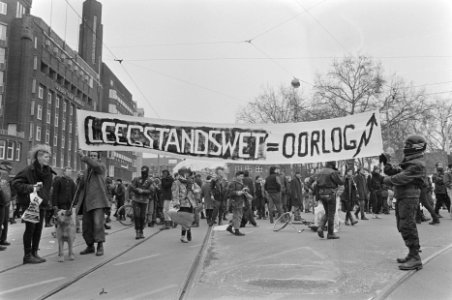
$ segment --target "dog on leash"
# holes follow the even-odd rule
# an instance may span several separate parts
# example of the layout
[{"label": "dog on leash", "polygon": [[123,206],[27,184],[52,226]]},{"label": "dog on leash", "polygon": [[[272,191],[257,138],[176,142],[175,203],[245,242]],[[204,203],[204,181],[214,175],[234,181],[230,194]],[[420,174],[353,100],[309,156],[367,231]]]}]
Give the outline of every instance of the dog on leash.
[{"label": "dog on leash", "polygon": [[58,243],[58,262],[64,262],[64,242],[67,242],[68,245],[69,259],[73,261],[75,257],[73,253],[73,246],[76,236],[76,232],[75,223],[73,219],[71,210],[59,210],[55,213],[56,225],[56,236]]}]

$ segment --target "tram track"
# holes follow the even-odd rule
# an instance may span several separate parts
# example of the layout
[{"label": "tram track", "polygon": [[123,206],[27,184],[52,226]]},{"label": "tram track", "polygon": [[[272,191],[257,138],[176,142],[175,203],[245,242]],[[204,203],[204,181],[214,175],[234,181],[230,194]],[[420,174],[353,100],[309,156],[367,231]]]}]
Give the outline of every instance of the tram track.
[{"label": "tram track", "polygon": [[[393,283],[385,288],[377,295],[369,299],[370,300],[382,300],[386,299],[398,289],[401,285],[412,277],[419,270],[412,270],[407,272],[403,275],[397,280]],[[449,244],[449,245],[440,250],[426,258],[426,259],[422,261],[424,266],[431,262],[433,260],[437,258],[449,250],[452,249],[452,244]]]},{"label": "tram track", "polygon": [[[20,267],[25,266],[23,263],[20,263],[0,270],[0,274],[16,269]],[[112,231],[107,234],[112,235],[114,234],[128,229],[132,227],[124,227],[117,230]],[[58,254],[58,250],[55,251],[50,253],[42,256],[44,258],[46,258],[54,256]],[[74,248],[81,245],[83,245],[86,243],[83,241],[77,241],[73,246]],[[54,239],[51,237],[47,237],[42,239],[41,238],[41,243],[44,240],[50,239]]]}]

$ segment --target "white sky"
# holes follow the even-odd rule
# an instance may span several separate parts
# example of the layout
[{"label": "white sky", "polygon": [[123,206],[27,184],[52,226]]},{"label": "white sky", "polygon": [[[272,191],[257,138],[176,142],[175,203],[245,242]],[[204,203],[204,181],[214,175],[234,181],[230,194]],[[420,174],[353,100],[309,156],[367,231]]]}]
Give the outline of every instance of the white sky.
[{"label": "white sky", "polygon": [[[294,76],[312,84],[316,73],[326,73],[334,57],[341,57],[347,54],[363,54],[371,56],[381,61],[386,76],[396,73],[415,85],[424,85],[428,93],[452,91],[452,1],[447,0],[222,0],[102,0],[103,8],[104,41],[104,60],[129,89],[140,106],[145,109],[145,116],[180,120],[222,123],[233,123],[238,110],[260,93],[265,85],[278,87],[282,84],[288,86]],[[64,0],[34,0],[31,14],[42,17],[74,49],[78,49],[78,32],[80,19]],[[83,0],[67,0],[81,15]],[[311,92],[310,85],[302,83],[303,94],[309,96]],[[452,93],[442,93],[431,97],[450,97]],[[113,58],[124,59],[121,67]],[[252,44],[243,41],[252,39]]]}]

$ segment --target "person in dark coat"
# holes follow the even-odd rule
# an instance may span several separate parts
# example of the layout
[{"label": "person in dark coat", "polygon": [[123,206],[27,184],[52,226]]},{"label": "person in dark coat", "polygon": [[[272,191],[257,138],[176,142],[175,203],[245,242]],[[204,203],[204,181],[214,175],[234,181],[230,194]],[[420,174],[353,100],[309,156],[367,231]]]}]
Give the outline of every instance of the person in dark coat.
[{"label": "person in dark coat", "polygon": [[10,244],[7,240],[10,205],[12,197],[12,194],[9,175],[12,168],[8,162],[2,162],[0,165],[0,251],[6,250]]},{"label": "person in dark coat", "polygon": [[38,255],[39,245],[41,237],[43,225],[46,209],[51,201],[50,194],[52,184],[53,174],[56,174],[49,165],[51,154],[51,150],[48,145],[38,144],[30,150],[31,164],[17,174],[12,181],[12,185],[17,193],[17,201],[28,207],[30,203],[30,193],[36,190],[38,195],[42,200],[39,209],[39,223],[33,223],[25,220],[25,231],[23,237],[24,253],[23,264],[29,263],[33,264],[45,262],[46,260]]},{"label": "person in dark coat", "polygon": [[214,223],[218,215],[218,225],[221,225],[225,211],[228,194],[228,183],[225,176],[225,169],[220,166],[215,169],[216,176],[211,181],[211,189],[214,200],[214,207],[212,217]]},{"label": "person in dark coat", "polygon": [[233,212],[233,216],[232,223],[227,227],[227,231],[237,236],[244,236],[245,234],[239,231],[243,214],[243,209],[247,200],[245,193],[248,189],[243,183],[243,178],[244,176],[242,171],[238,171],[236,174],[236,179],[231,182],[228,187],[229,195]]},{"label": "person in dark coat", "polygon": [[343,209],[346,213],[345,221],[345,225],[354,225],[359,222],[354,219],[352,214],[353,208],[357,200],[357,186],[354,180],[353,173],[353,169],[350,168],[346,170],[346,174],[344,184],[344,190],[341,195],[341,201],[343,205]]},{"label": "person in dark coat", "polygon": [[283,212],[282,201],[282,196],[281,192],[282,190],[282,186],[281,179],[279,173],[279,168],[272,166],[269,170],[269,176],[266,178],[264,188],[267,193],[268,197],[269,215],[270,219],[270,223],[273,223],[274,213],[277,212],[277,218],[279,218]]},{"label": "person in dark coat", "polygon": [[72,202],[73,202],[76,190],[76,185],[74,181],[67,175],[71,172],[71,168],[67,167],[62,170],[62,175],[55,177],[53,182],[52,201],[52,205],[54,208],[54,210],[62,209],[67,211],[71,206]]},{"label": "person in dark coat", "polygon": [[408,255],[404,258],[398,258],[396,262],[400,263],[399,269],[404,270],[422,269],[422,262],[419,254],[420,246],[419,238],[415,220],[418,205],[422,187],[426,186],[426,172],[424,154],[427,144],[424,138],[418,135],[414,135],[407,138],[403,149],[404,157],[400,165],[396,166],[390,164],[388,155],[384,154],[380,155],[380,163],[384,163],[384,172],[388,175],[384,180],[385,184],[393,185],[395,190],[396,206],[396,215],[397,227],[409,251]]},{"label": "person in dark coat", "polygon": [[368,187],[370,192],[370,200],[372,207],[373,218],[378,219],[379,219],[378,213],[379,214],[383,203],[382,194],[383,176],[381,176],[380,171],[381,171],[379,167],[378,166],[374,166],[374,167],[370,177],[369,175],[368,183]]},{"label": "person in dark coat", "polygon": [[446,205],[448,211],[450,212],[450,200],[447,194],[447,190],[446,185],[444,180],[445,176],[444,168],[442,164],[443,163],[436,163],[436,173],[432,175],[432,180],[435,185],[435,189],[434,190],[436,198],[435,210],[435,214],[437,214],[440,218],[442,217],[439,212],[440,208],[444,205]]},{"label": "person in dark coat", "polygon": [[[107,196],[105,179],[106,169],[105,165],[101,162],[99,153],[95,151],[91,151],[87,157],[84,151],[79,150],[78,153],[82,162],[86,164],[87,168],[83,178],[80,181],[79,192],[77,198],[77,214],[83,214],[82,229],[83,237],[87,245],[86,249],[80,252],[81,255],[84,255],[96,252],[96,256],[102,256],[104,253],[103,243],[105,242],[105,209],[111,206]],[[97,242],[97,251],[93,246]]]},{"label": "person in dark coat", "polygon": [[164,226],[160,229],[170,229],[171,227],[171,220],[168,214],[169,209],[172,198],[172,193],[171,188],[174,181],[173,177],[171,176],[169,171],[167,170],[163,170],[162,173],[160,193],[160,197],[163,201]]},{"label": "person in dark coat", "polygon": [[132,201],[134,212],[134,219],[136,234],[136,239],[144,239],[143,231],[145,224],[146,217],[146,213],[148,213],[148,218],[153,216],[149,211],[149,206],[154,204],[151,193],[156,189],[153,186],[153,180],[149,176],[149,166],[141,166],[141,176],[133,178],[130,188],[131,193],[132,191]]},{"label": "person in dark coat", "polygon": [[337,190],[339,185],[344,185],[344,182],[340,176],[336,168],[335,162],[330,161],[326,163],[325,167],[319,170],[319,172],[315,174],[316,186],[316,197],[320,200],[324,207],[325,214],[320,222],[319,226],[317,230],[319,237],[323,238],[324,236],[323,232],[326,222],[328,222],[328,232],[327,239],[336,239],[340,238],[334,233],[334,218],[336,211],[336,196]]},{"label": "person in dark coat", "polygon": [[114,215],[115,216],[117,220],[125,219],[125,212],[126,211],[122,210],[122,215],[118,215],[118,209],[122,206],[124,205],[125,201],[126,190],[123,184],[122,179],[118,178],[117,180],[116,178],[116,185],[114,190],[114,194],[116,199],[116,211]]},{"label": "person in dark coat", "polygon": [[357,173],[354,178],[354,182],[356,183],[357,193],[357,201],[358,207],[356,211],[355,212],[356,219],[358,219],[359,212],[361,216],[361,220],[368,220],[368,219],[365,214],[366,209],[365,208],[368,201],[368,194],[369,196],[368,188],[367,179],[365,175],[365,171],[363,167],[359,168]]},{"label": "person in dark coat", "polygon": [[255,199],[258,217],[258,219],[266,219],[265,209],[265,205],[266,201],[265,194],[264,186],[265,180],[260,176],[256,176],[255,181]]},{"label": "person in dark coat", "polygon": [[296,171],[295,176],[292,180],[291,179],[290,186],[291,209],[294,214],[294,220],[297,221],[301,221],[301,213],[303,210],[303,193],[304,185],[301,177],[301,173]]}]

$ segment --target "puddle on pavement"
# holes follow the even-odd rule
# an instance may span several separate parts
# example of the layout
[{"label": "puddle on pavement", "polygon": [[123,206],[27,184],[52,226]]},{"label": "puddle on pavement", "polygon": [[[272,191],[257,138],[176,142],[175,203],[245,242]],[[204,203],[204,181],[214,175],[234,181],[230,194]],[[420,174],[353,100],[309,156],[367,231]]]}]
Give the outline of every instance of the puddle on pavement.
[{"label": "puddle on pavement", "polygon": [[272,287],[270,288],[293,289],[306,289],[319,288],[327,286],[332,283],[329,281],[308,280],[290,279],[284,280],[272,279],[260,279],[248,281],[248,284],[262,287],[267,288]]}]

